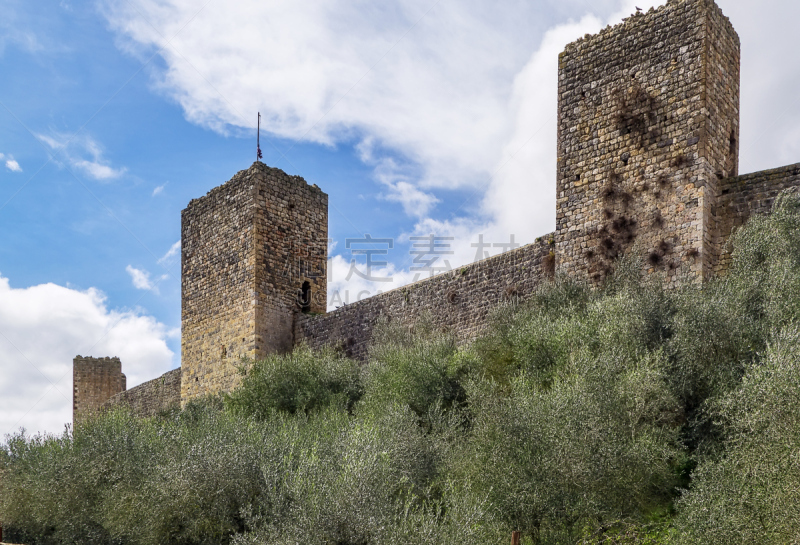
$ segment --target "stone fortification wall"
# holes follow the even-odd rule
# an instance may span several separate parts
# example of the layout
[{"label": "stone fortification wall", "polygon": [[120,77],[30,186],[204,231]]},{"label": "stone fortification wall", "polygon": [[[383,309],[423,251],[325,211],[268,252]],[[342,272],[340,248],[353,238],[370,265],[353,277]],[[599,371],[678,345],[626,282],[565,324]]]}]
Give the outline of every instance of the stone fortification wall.
[{"label": "stone fortification wall", "polygon": [[[332,345],[363,361],[376,325],[382,319],[409,324],[425,313],[467,342],[485,330],[490,312],[509,298],[527,298],[545,278],[557,273],[599,283],[612,269],[614,260],[635,247],[647,254],[646,272],[662,275],[668,287],[687,280],[699,282],[725,270],[731,259],[725,248],[732,232],[753,214],[768,212],[781,189],[800,186],[800,164],[738,177],[740,42],[735,30],[712,0],[669,0],[664,6],[631,16],[622,23],[569,44],[559,57],[558,92],[556,231],[540,242],[325,313],[327,294],[327,196],[315,185],[257,162],[199,199],[193,200],[182,213],[182,372],[175,371],[113,399],[150,412],[174,401],[174,387],[179,380],[181,404],[196,396],[232,390],[241,380],[236,368],[240,356],[256,358],[304,343],[314,348]],[[75,360],[75,411],[94,409],[125,388],[119,365]]]},{"label": "stone fortification wall", "polygon": [[241,356],[256,358],[271,352],[283,352],[291,349],[293,314],[300,311],[324,312],[326,297],[327,196],[317,186],[257,162],[205,196],[191,201],[182,214],[182,402],[197,396],[232,389],[240,380],[236,367]]},{"label": "stone fortification wall", "polygon": [[725,272],[730,263],[731,256],[730,249],[726,244],[734,230],[743,225],[751,215],[769,213],[779,193],[788,188],[800,187],[800,163],[783,167],[724,179],[720,183],[721,192],[715,212],[717,224],[715,241],[719,248],[720,257],[714,270],[717,274]]},{"label": "stone fortification wall", "polygon": [[298,315],[295,330],[295,344],[304,343],[315,349],[330,346],[343,349],[349,356],[365,361],[373,330],[381,317],[398,323],[411,323],[422,315],[428,313],[435,319],[436,324],[449,329],[462,341],[469,341],[485,330],[491,312],[505,301],[517,298],[523,299],[531,295],[543,280],[553,276],[554,255],[551,235],[546,235],[538,242],[399,288],[347,305],[325,315]]},{"label": "stone fortification wall", "polygon": [[138,417],[146,417],[153,416],[162,411],[171,409],[180,406],[181,380],[181,369],[179,368],[168,372],[159,377],[117,394],[106,401],[102,408],[110,408],[120,406],[128,406]]},{"label": "stone fortification wall", "polygon": [[122,372],[120,359],[107,357],[102,358],[84,357],[78,355],[73,360],[73,423],[79,423],[82,417],[87,416],[99,410],[108,399],[126,389],[126,377]]},{"label": "stone fortification wall", "polygon": [[707,277],[713,267],[716,247],[710,233],[719,177],[737,175],[739,123],[739,39],[727,18],[711,0],[670,0],[665,6],[629,17],[623,23],[569,44],[559,58],[556,257],[560,272],[599,281],[610,272],[613,260],[636,243],[648,253],[649,271],[664,274],[668,285],[679,282],[683,269],[689,268],[699,280]]}]

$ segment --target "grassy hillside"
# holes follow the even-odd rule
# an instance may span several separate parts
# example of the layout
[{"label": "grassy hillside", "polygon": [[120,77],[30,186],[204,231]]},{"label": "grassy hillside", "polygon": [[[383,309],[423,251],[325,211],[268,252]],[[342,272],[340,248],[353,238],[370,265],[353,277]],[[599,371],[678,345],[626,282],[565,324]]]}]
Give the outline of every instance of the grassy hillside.
[{"label": "grassy hillside", "polygon": [[734,237],[735,263],[729,275],[712,283],[664,292],[655,279],[641,279],[636,259],[621,262],[605,287],[597,291],[563,279],[543,287],[530,301],[499,311],[488,334],[465,349],[425,318],[413,331],[384,323],[365,367],[332,352],[312,353],[307,350],[250,364],[241,388],[226,396],[190,404],[185,410],[139,421],[120,409],[58,436],[9,436],[0,450],[0,517],[8,537],[32,544],[383,544],[508,543],[512,529],[523,532],[523,543],[790,543],[800,538],[800,199],[784,195],[770,218],[755,218]]}]

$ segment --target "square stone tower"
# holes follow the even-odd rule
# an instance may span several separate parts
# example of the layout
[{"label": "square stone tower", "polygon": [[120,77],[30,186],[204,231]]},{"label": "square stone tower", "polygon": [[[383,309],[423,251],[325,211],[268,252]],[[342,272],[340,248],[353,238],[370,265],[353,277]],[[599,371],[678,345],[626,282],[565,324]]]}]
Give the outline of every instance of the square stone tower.
[{"label": "square stone tower", "polygon": [[77,424],[85,417],[99,410],[106,401],[113,396],[126,390],[126,376],[122,373],[121,360],[116,357],[112,358],[108,357],[101,358],[85,357],[78,355],[73,359],[73,425]]},{"label": "square stone tower", "polygon": [[293,344],[293,324],[296,313],[322,313],[326,311],[327,289],[327,244],[328,196],[315,185],[309,185],[301,178],[256,162],[247,170],[238,172],[231,180],[213,189],[204,197],[192,200],[182,214],[182,361],[181,402],[206,394],[232,390],[239,382],[237,367],[241,357],[257,358],[267,354],[291,351]]},{"label": "square stone tower", "polygon": [[740,44],[734,28],[712,0],[669,0],[665,6],[632,16],[619,25],[569,44],[559,58],[556,256],[559,271],[598,282],[610,272],[613,260],[635,245],[646,254],[648,271],[663,274],[667,285],[675,284],[682,273],[701,281],[710,275],[718,256],[714,213],[721,178],[738,175]]}]

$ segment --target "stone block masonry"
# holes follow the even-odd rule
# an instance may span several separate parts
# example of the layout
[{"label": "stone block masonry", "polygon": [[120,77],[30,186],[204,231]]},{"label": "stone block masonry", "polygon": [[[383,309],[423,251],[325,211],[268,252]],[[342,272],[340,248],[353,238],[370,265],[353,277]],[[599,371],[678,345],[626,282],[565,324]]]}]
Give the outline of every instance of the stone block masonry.
[{"label": "stone block masonry", "polygon": [[159,377],[117,394],[106,401],[101,408],[105,409],[123,406],[130,408],[137,416],[144,417],[154,416],[160,413],[180,406],[181,369],[179,368],[168,372]]},{"label": "stone block masonry", "polygon": [[322,316],[298,315],[295,329],[295,344],[304,343],[315,349],[330,346],[342,350],[351,357],[365,361],[374,329],[380,318],[403,324],[410,324],[426,313],[434,319],[437,326],[452,332],[461,342],[468,342],[485,331],[492,311],[505,302],[528,298],[544,280],[552,277],[554,262],[552,235],[546,235],[538,242],[399,288],[345,306]]},{"label": "stone block masonry", "polygon": [[720,180],[720,193],[714,212],[715,226],[714,243],[720,250],[719,257],[714,270],[715,274],[723,274],[730,264],[731,256],[730,248],[727,244],[731,235],[753,215],[769,213],[779,193],[787,189],[800,187],[800,163],[783,167]]},{"label": "stone block masonry", "polygon": [[[615,26],[569,44],[559,58],[558,94],[556,231],[533,244],[326,313],[327,195],[314,185],[258,162],[192,203],[182,212],[182,368],[116,397],[109,404],[128,402],[144,415],[175,401],[174,387],[180,377],[180,401],[233,389],[239,382],[238,357],[258,358],[270,353],[285,352],[302,343],[314,348],[332,346],[365,362],[375,327],[381,320],[410,325],[425,313],[465,343],[485,332],[491,311],[508,300],[528,298],[542,282],[556,273],[599,284],[613,269],[614,261],[635,247],[646,252],[645,272],[660,275],[669,288],[686,281],[701,282],[725,272],[730,263],[729,238],[753,214],[769,213],[780,190],[800,187],[800,164],[742,176],[738,175],[740,43],[735,30],[712,0],[669,0],[663,7],[634,15]],[[112,365],[75,360],[75,411],[94,409],[125,388],[118,361]]]},{"label": "stone block masonry", "polygon": [[298,312],[325,312],[327,296],[327,196],[315,185],[309,185],[302,179],[256,162],[247,170],[237,173],[230,181],[212,190],[203,198],[192,200],[182,214],[182,404],[196,396],[231,390],[240,381],[237,366],[241,357],[257,358],[270,353],[291,351],[294,314]]},{"label": "stone block masonry", "polygon": [[115,357],[94,358],[90,356],[84,357],[78,355],[73,360],[73,423],[77,424],[84,418],[100,410],[104,403],[113,396],[126,390],[126,377],[122,372],[120,359]]},{"label": "stone block masonry", "polygon": [[599,282],[611,271],[613,261],[636,243],[648,253],[648,271],[662,273],[668,286],[679,282],[682,269],[689,268],[698,281],[710,277],[719,253],[712,235],[719,179],[737,175],[739,127],[739,39],[731,24],[711,0],[671,0],[661,8],[632,16],[621,24],[568,45],[559,58],[558,105],[557,238],[557,265],[562,272]]}]

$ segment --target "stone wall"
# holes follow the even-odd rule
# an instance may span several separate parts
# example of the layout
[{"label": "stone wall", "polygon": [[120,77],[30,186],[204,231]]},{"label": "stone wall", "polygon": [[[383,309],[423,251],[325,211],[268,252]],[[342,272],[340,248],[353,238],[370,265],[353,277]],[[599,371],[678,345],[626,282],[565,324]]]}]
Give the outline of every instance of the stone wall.
[{"label": "stone wall", "polygon": [[78,355],[73,360],[73,424],[79,423],[82,418],[98,411],[108,399],[126,389],[126,376],[122,373],[120,359],[115,357],[94,358],[90,356],[84,357]]},{"label": "stone wall", "polygon": [[[724,271],[731,258],[724,250],[732,232],[752,214],[769,211],[779,190],[800,185],[800,164],[738,177],[740,44],[735,30],[712,0],[669,0],[665,6],[626,18],[622,23],[569,44],[559,57],[556,231],[531,245],[325,313],[327,288],[327,196],[315,185],[257,162],[202,198],[191,201],[182,214],[182,372],[163,377],[116,398],[144,408],[174,400],[173,386],[180,377],[180,401],[233,389],[241,378],[236,369],[240,356],[256,358],[304,343],[314,348],[332,345],[363,361],[380,319],[409,324],[425,313],[466,343],[485,331],[491,311],[512,298],[528,298],[542,281],[555,273],[600,283],[612,269],[614,260],[633,248],[646,253],[646,272],[662,275],[668,287],[687,280],[700,282]],[[86,394],[87,401],[106,395]],[[87,374],[76,378],[88,383]]]},{"label": "stone wall", "polygon": [[491,312],[505,302],[516,298],[523,299],[531,295],[540,283],[553,275],[554,260],[552,235],[546,235],[537,242],[452,271],[347,305],[324,315],[298,315],[295,330],[295,344],[304,343],[315,349],[330,346],[343,349],[351,357],[364,361],[372,338],[373,329],[381,317],[396,323],[411,323],[426,313],[435,319],[437,325],[450,330],[463,342],[474,339],[486,329]]},{"label": "stone wall", "polygon": [[128,406],[138,417],[147,417],[156,415],[160,412],[180,406],[181,380],[181,369],[179,368],[168,372],[159,377],[117,394],[109,399],[104,403],[103,408],[110,408],[118,406]]},{"label": "stone wall", "polygon": [[327,197],[316,185],[309,185],[302,179],[256,162],[247,170],[239,172],[228,182],[211,190],[205,197],[191,201],[182,214],[182,402],[197,396],[231,389],[240,381],[236,366],[241,356],[256,358],[272,352],[284,352],[291,349],[293,316],[298,311],[324,312],[326,299]]},{"label": "stone wall", "polygon": [[800,187],[800,163],[783,167],[724,179],[720,183],[721,193],[714,211],[716,222],[715,242],[719,249],[720,257],[715,268],[715,274],[724,273],[730,263],[731,255],[726,243],[735,230],[743,225],[751,215],[769,213],[779,193],[788,188]]},{"label": "stone wall", "polygon": [[631,16],[621,24],[569,44],[559,58],[556,257],[560,272],[599,281],[612,270],[612,261],[635,244],[648,254],[648,271],[664,274],[668,285],[677,283],[687,267],[698,280],[708,277],[713,268],[716,247],[710,233],[719,176],[736,175],[739,126],[739,40],[731,24],[711,0],[671,0],[660,8]]}]

